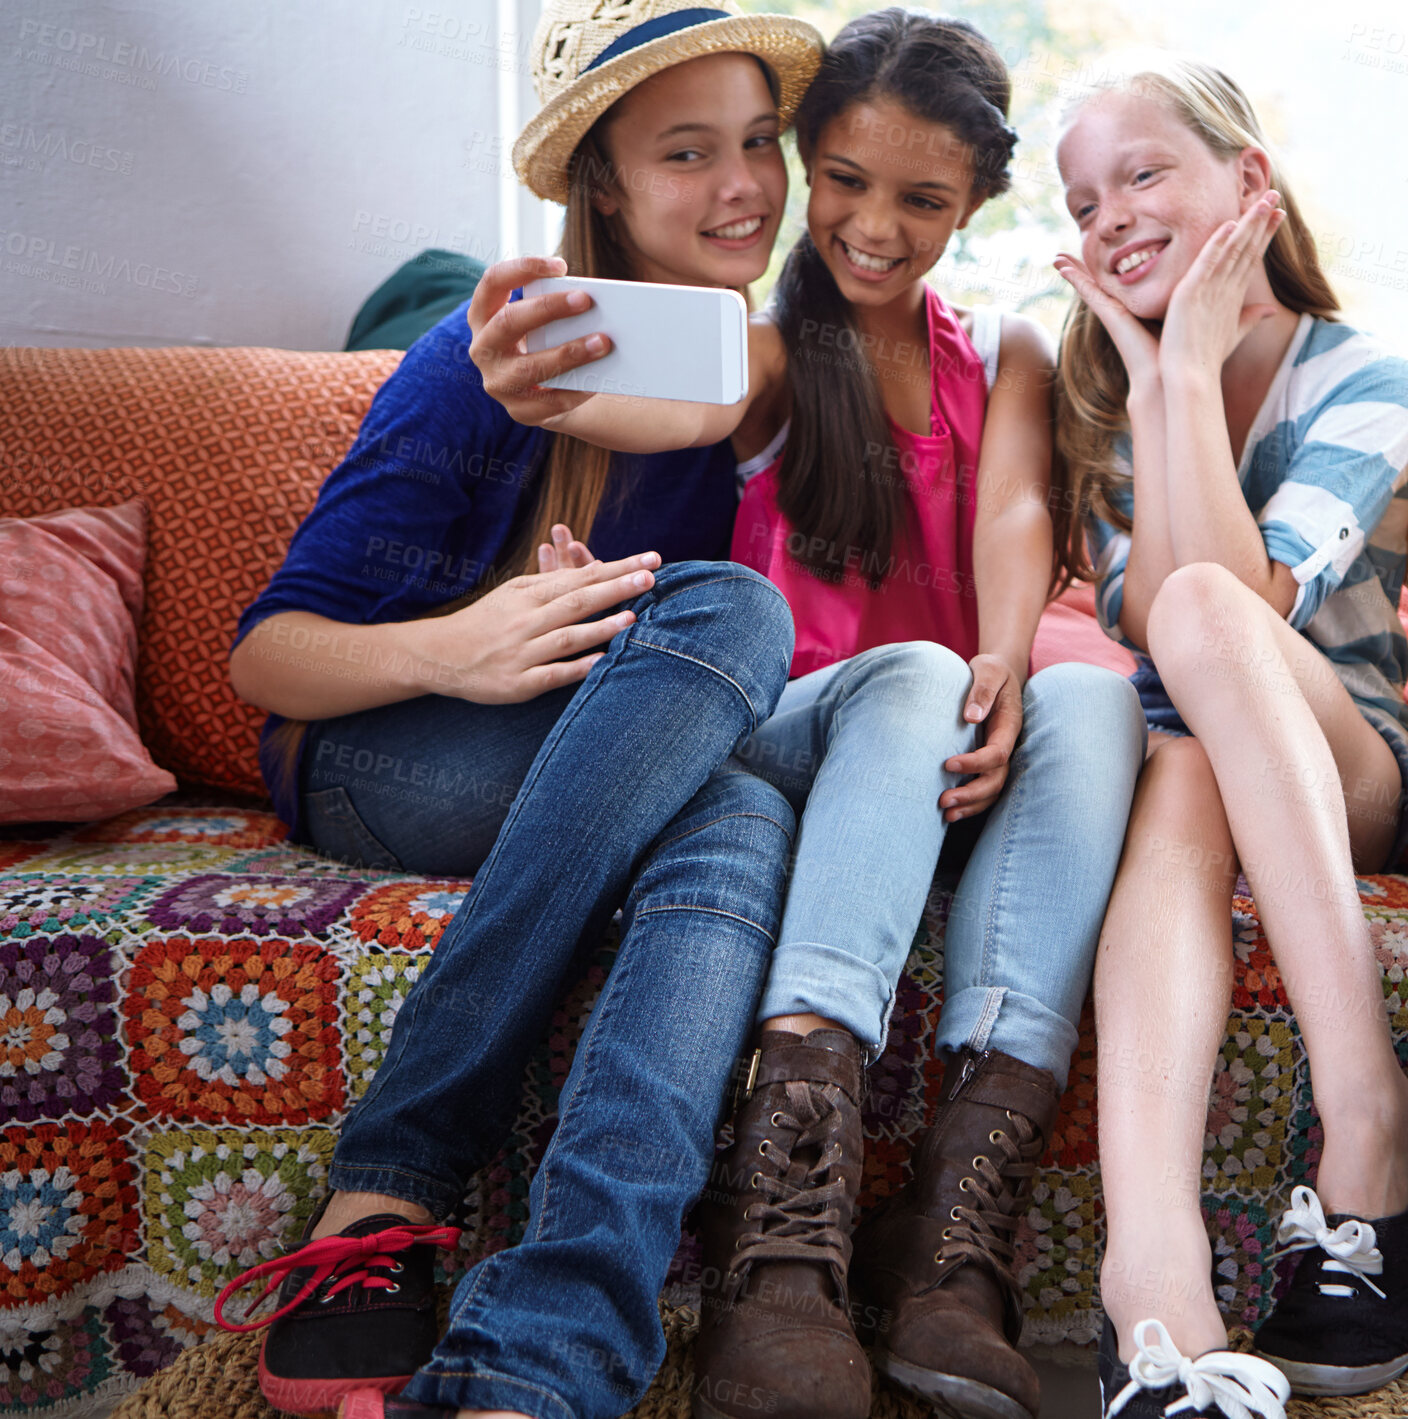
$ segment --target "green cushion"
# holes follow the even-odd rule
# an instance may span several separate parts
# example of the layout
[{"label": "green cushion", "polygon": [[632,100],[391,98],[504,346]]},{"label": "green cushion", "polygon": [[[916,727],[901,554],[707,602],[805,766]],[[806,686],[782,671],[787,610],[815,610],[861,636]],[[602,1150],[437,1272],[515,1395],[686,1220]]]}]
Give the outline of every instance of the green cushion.
[{"label": "green cushion", "polygon": [[485,264],[463,254],[440,249],[426,249],[402,265],[366,299],[354,319],[344,348],[350,352],[383,349],[408,349],[418,338],[471,296],[485,269]]}]

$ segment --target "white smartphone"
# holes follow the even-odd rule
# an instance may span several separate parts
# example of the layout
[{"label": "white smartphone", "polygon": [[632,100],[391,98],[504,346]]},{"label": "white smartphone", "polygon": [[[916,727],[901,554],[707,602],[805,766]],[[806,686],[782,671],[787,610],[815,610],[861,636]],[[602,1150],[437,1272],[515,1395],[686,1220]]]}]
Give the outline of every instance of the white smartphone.
[{"label": "white smartphone", "polygon": [[534,279],[523,287],[525,298],[574,289],[588,291],[595,303],[582,312],[535,329],[526,336],[526,349],[536,353],[598,331],[612,340],[611,352],[592,363],[544,381],[545,386],[582,391],[728,405],[736,403],[747,394],[747,308],[741,295],[732,289],[570,277]]}]

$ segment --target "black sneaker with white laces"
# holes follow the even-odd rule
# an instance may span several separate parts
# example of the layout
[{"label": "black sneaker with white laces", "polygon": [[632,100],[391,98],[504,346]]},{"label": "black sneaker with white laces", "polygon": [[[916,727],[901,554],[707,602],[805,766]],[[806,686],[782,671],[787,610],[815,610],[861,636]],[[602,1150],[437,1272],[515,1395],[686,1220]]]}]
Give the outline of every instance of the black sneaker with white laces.
[{"label": "black sneaker with white laces", "polygon": [[1279,1248],[1272,1256],[1301,1253],[1289,1288],[1255,1335],[1256,1351],[1285,1373],[1295,1391],[1311,1395],[1352,1395],[1370,1392],[1408,1373],[1408,1211],[1370,1222],[1344,1214],[1325,1215],[1317,1194],[1307,1186],[1294,1188],[1291,1207],[1282,1215],[1277,1234]]},{"label": "black sneaker with white laces", "polygon": [[[454,1249],[460,1234],[455,1227],[413,1223],[392,1212],[365,1217],[336,1234],[312,1240],[311,1233],[326,1205],[326,1200],[306,1226],[303,1240],[285,1255],[256,1265],[226,1285],[215,1302],[215,1320],[226,1330],[243,1332],[269,1327],[261,1349],[258,1372],[261,1391],[273,1408],[298,1414],[326,1413],[355,1391],[397,1392],[430,1357],[438,1340],[433,1281],[436,1248]],[[223,1311],[233,1294],[262,1279],[265,1288],[245,1310],[245,1322],[228,1321]],[[278,1306],[271,1315],[252,1321],[247,1318],[277,1289]]]},{"label": "black sneaker with white laces", "polygon": [[1170,1415],[1180,1419],[1286,1419],[1285,1406],[1291,1387],[1275,1366],[1255,1356],[1223,1350],[1210,1351],[1193,1359],[1178,1351],[1163,1323],[1145,1319],[1133,1328],[1137,1354],[1127,1367],[1119,1358],[1115,1330],[1106,1318],[1098,1356],[1102,1419],[1163,1419]]}]

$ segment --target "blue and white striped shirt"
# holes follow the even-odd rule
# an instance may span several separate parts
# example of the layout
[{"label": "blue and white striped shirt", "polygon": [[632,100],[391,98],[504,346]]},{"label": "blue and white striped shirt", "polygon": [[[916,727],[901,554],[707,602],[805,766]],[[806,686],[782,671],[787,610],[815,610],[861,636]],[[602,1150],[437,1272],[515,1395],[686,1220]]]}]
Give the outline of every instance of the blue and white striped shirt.
[{"label": "blue and white striped shirt", "polygon": [[[1370,337],[1350,327],[1305,314],[1248,434],[1237,475],[1263,534],[1269,557],[1291,568],[1299,588],[1288,621],[1322,651],[1362,712],[1384,733],[1408,731],[1404,689],[1408,674],[1408,643],[1397,612],[1408,553],[1408,361],[1390,354]],[[1142,657],[1139,677],[1147,690],[1155,672],[1118,628],[1130,537],[1102,520],[1090,519],[1086,530],[1097,575],[1097,613],[1103,630]],[[1130,443],[1126,434],[1117,443],[1117,462],[1129,474]],[[1117,506],[1132,511],[1133,484],[1123,486]]]}]

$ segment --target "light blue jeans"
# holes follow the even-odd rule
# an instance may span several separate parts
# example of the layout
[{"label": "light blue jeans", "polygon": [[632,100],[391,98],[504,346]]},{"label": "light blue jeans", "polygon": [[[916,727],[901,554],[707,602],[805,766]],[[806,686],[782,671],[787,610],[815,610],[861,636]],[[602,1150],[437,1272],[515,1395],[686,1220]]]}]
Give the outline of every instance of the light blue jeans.
[{"label": "light blue jeans", "polygon": [[[981,744],[980,731],[960,717],[973,678],[965,660],[934,642],[909,642],[880,647],[788,683],[773,714],[737,752],[744,763],[787,796],[800,822],[785,911],[758,1019],[810,1011],[846,1026],[874,1059],[883,1048],[897,984],[927,900],[946,833],[938,795],[963,779],[943,769],[944,762]],[[1146,728],[1137,693],[1125,677],[1097,667],[1073,663],[1050,666],[1031,677],[1023,691],[1024,721],[1002,793],[985,815],[955,825],[954,840],[968,854],[947,921],[944,945],[945,1000],[935,1047],[996,1049],[1050,1072],[1064,1089],[1105,909],[1120,856],[1134,786],[1145,754]]]}]

